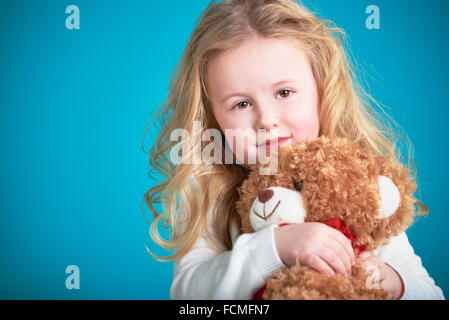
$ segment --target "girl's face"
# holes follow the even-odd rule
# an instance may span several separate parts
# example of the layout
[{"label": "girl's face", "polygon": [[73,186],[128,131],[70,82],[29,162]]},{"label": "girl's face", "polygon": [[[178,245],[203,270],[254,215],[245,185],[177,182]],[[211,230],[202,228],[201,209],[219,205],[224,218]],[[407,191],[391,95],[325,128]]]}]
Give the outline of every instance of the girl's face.
[{"label": "girl's face", "polygon": [[[266,152],[275,145],[266,140],[277,140],[277,147],[286,144],[295,144],[307,139],[317,138],[319,131],[318,105],[319,101],[317,86],[309,62],[302,50],[287,41],[270,38],[263,38],[257,37],[245,42],[240,46],[226,51],[211,60],[208,68],[207,81],[212,108],[215,117],[228,142],[237,158],[245,164],[250,158],[254,160],[259,148],[264,148]],[[244,145],[239,147],[243,149],[244,160],[239,157],[241,151],[237,152],[239,138],[242,134],[249,138]],[[262,141],[258,141],[257,134],[260,129],[266,130],[266,136]],[[244,129],[242,131],[228,129]],[[226,133],[233,132],[231,136]]]}]

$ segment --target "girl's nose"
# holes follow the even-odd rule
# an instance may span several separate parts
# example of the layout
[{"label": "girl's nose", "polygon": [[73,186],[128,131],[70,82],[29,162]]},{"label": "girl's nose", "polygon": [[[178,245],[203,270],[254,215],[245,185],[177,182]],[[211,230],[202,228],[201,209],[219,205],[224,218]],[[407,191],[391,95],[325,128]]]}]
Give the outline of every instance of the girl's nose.
[{"label": "girl's nose", "polygon": [[267,130],[279,127],[280,123],[280,118],[279,111],[269,106],[267,107],[262,105],[259,109],[258,115],[259,119],[258,124],[258,129],[265,129]]}]

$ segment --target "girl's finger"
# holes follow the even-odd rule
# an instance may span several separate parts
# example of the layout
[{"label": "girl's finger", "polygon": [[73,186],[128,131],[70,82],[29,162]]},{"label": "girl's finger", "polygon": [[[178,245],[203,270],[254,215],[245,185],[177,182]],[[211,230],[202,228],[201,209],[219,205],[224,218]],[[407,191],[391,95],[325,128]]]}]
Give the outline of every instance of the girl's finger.
[{"label": "girl's finger", "polygon": [[375,263],[375,258],[374,260],[372,256],[367,255],[366,257],[365,255],[365,257],[361,259],[361,265],[363,266],[367,266]]},{"label": "girl's finger", "polygon": [[365,251],[359,255],[359,258],[363,261],[371,257],[372,257],[373,254],[372,253],[368,251]]},{"label": "girl's finger", "polygon": [[329,276],[333,276],[335,274],[331,267],[317,255],[313,255],[310,259],[308,267],[312,268],[321,273],[328,274]]},{"label": "girl's finger", "polygon": [[351,241],[347,238],[339,231],[335,229],[331,228],[332,230],[330,234],[331,238],[332,238],[338,242],[345,250],[350,258],[352,266],[353,265],[355,264],[355,256],[353,248],[351,244]]},{"label": "girl's finger", "polygon": [[337,242],[332,240],[328,243],[324,244],[324,246],[331,250],[343,261],[345,268],[345,270],[347,274],[351,274],[352,266],[351,259],[349,255],[345,249]]},{"label": "girl's finger", "polygon": [[325,246],[321,251],[317,253],[319,257],[331,267],[334,271],[346,276],[348,275],[345,268],[344,264],[341,258],[336,255],[333,250],[329,249]]}]

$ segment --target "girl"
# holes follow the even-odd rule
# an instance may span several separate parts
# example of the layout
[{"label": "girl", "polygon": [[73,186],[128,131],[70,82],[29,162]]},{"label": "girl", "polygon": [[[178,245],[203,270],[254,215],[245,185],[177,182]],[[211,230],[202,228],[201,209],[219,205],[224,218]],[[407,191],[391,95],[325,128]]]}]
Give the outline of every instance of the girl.
[{"label": "girl", "polygon": [[[251,234],[240,234],[238,218],[234,208],[238,187],[248,175],[249,161],[259,149],[296,143],[323,135],[330,137],[347,137],[374,152],[385,155],[395,153],[396,136],[391,125],[381,120],[368,101],[376,103],[357,83],[339,37],[341,30],[327,25],[299,4],[291,0],[225,0],[220,3],[211,2],[202,15],[176,69],[176,76],[171,79],[168,100],[163,108],[156,113],[163,123],[163,128],[151,150],[150,164],[167,178],[164,182],[148,191],[144,198],[155,218],[150,230],[153,240],[164,248],[174,250],[173,256],[164,258],[151,254],[162,261],[175,260],[173,281],[170,292],[172,299],[250,299],[274,271],[299,262],[323,273],[349,275],[354,261],[354,253],[349,241],[338,231],[319,223],[305,223],[279,228],[274,226]],[[380,284],[396,299],[444,299],[442,292],[422,266],[420,258],[415,255],[406,235],[402,234],[374,252],[362,255],[366,271],[374,270],[378,273]],[[186,148],[194,141],[203,148],[211,141],[202,141],[202,133],[207,129],[217,128],[222,132],[233,129],[243,129],[253,137],[258,130],[267,130],[270,141],[256,142],[250,139],[243,147],[243,154],[238,155],[232,137],[225,136],[215,143],[224,148],[231,145],[233,162],[226,161],[223,152],[221,160],[201,158],[201,153],[190,150],[183,157],[192,161],[175,166],[170,162],[168,152],[179,142],[169,138],[172,131],[179,128],[185,129],[191,139],[183,139],[180,144]],[[172,231],[167,240],[162,237],[158,229],[160,221],[168,224]],[[154,208],[154,203],[164,203],[164,210],[159,215]],[[194,130],[194,122],[202,125],[202,130]]]}]

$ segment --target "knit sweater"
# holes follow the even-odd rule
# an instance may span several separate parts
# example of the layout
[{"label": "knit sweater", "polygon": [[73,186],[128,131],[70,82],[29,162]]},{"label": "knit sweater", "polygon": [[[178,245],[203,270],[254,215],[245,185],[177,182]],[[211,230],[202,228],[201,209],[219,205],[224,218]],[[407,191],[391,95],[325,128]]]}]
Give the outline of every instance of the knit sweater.
[{"label": "knit sweater", "polygon": [[[170,299],[224,299],[228,300],[241,299],[251,299],[257,290],[264,285],[273,272],[285,267],[277,252],[274,237],[274,225],[250,234],[239,234],[237,225],[232,225],[230,231],[233,245],[232,250],[226,250],[211,227],[212,222],[209,217],[209,230],[213,239],[219,244],[219,251],[214,250],[210,242],[204,235],[198,239],[194,247],[183,257],[175,261],[174,266],[173,280],[170,290]],[[422,265],[421,259],[415,253],[409,242],[406,233],[401,234],[392,238],[388,244],[380,247],[374,251],[377,256],[396,270],[401,277],[405,287],[404,293],[401,299],[445,299],[442,290],[438,287]],[[182,231],[185,227],[185,223],[178,219],[178,230]]]}]

